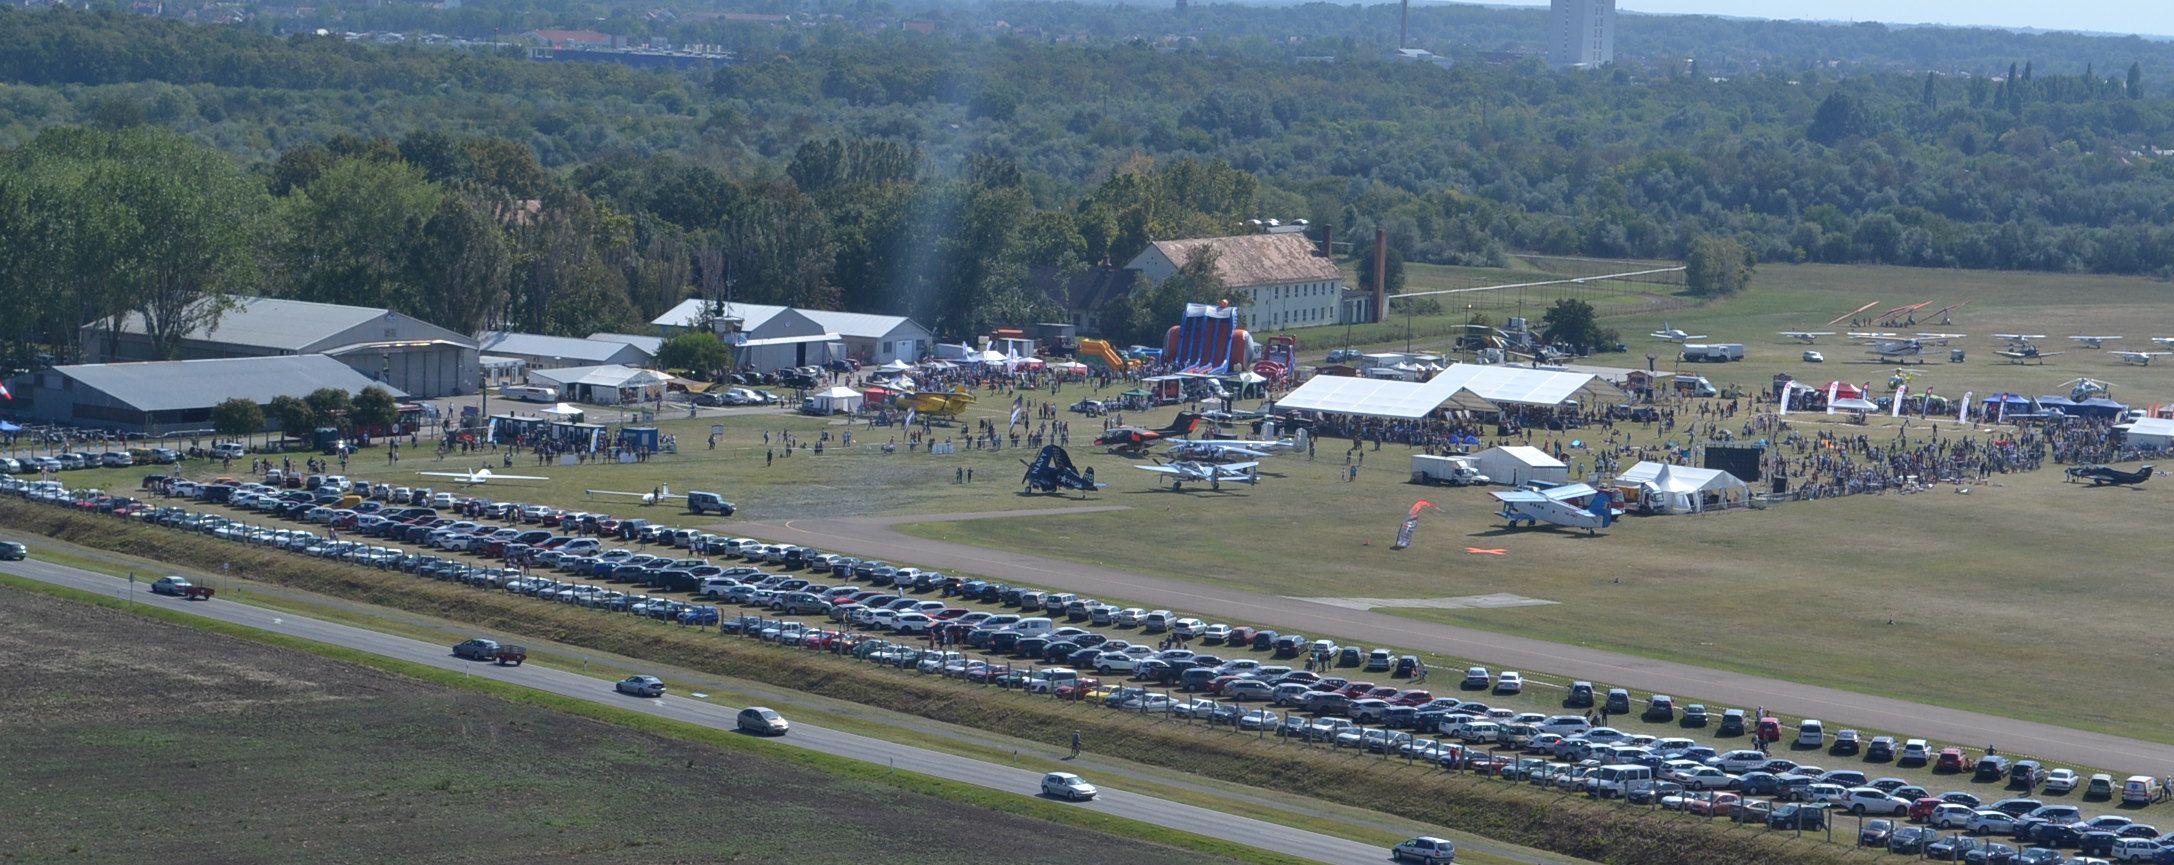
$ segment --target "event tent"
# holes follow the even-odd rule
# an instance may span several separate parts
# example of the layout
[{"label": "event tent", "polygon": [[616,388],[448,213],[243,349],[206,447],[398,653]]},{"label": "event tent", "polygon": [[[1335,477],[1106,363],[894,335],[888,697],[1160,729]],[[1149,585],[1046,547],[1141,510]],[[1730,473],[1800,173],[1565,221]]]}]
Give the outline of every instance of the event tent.
[{"label": "event tent", "polygon": [[1519,445],[1493,447],[1475,454],[1474,458],[1480,471],[1493,482],[1516,486],[1535,480],[1556,483],[1567,483],[1569,472],[1567,465],[1535,447]]},{"label": "event tent", "polygon": [[550,407],[539,410],[539,413],[550,417],[555,420],[580,423],[585,413],[581,408],[568,403],[560,402]]},{"label": "event tent", "polygon": [[851,413],[859,410],[864,398],[861,393],[850,388],[841,386],[836,386],[809,396],[809,401],[816,411],[827,414],[834,413]]},{"label": "event tent", "polygon": [[1465,390],[1430,388],[1429,384],[1383,379],[1336,376],[1316,376],[1277,401],[1277,408],[1281,409],[1400,419],[1424,418],[1445,407],[1479,411],[1495,411],[1499,409]]},{"label": "event tent", "polygon": [[1616,480],[1618,486],[1635,486],[1641,489],[1640,503],[1650,512],[1660,514],[1685,514],[1747,505],[1750,492],[1748,484],[1726,471],[1643,461],[1618,474]]},{"label": "event tent", "polygon": [[2174,449],[2174,420],[2155,418],[2142,418],[2131,423],[2114,427],[2125,434],[2125,444],[2141,448],[2154,448],[2162,450]]}]

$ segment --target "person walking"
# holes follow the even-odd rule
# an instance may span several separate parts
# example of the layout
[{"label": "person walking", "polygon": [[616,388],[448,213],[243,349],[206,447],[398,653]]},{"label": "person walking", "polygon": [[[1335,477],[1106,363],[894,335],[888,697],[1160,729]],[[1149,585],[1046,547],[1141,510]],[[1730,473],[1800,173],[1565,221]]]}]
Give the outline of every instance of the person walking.
[{"label": "person walking", "polygon": [[1076,758],[1081,755],[1082,743],[1082,735],[1080,731],[1076,730],[1072,733],[1071,740],[1071,751],[1070,758]]}]

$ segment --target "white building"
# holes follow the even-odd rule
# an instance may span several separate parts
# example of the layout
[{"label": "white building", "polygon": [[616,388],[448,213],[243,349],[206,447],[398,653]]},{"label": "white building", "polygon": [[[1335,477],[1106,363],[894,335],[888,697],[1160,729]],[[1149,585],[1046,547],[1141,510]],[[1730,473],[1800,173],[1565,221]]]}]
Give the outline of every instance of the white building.
[{"label": "white building", "polygon": [[654,362],[654,352],[624,341],[589,339],[497,331],[487,331],[478,335],[479,350],[486,354],[501,359],[509,358],[522,361],[527,369],[545,369],[562,367],[619,364],[644,367]]},{"label": "white building", "polygon": [[[879,365],[896,359],[914,363],[934,349],[934,335],[925,327],[904,316],[799,309],[773,305],[742,303],[724,303],[722,316],[709,309],[712,322],[737,318],[739,332],[747,334],[748,345],[759,347],[772,344],[799,346],[814,341],[811,337],[828,336],[825,342],[836,343],[838,351],[819,356],[812,350],[768,351],[781,360],[789,352],[797,361],[776,363],[752,362],[759,369],[817,364],[834,357],[849,357],[868,365]],[[668,335],[692,328],[703,319],[707,300],[691,297],[651,322]],[[796,340],[787,344],[775,341],[784,339]]]},{"label": "white building", "polygon": [[1206,249],[1214,253],[1216,271],[1228,290],[1230,304],[1239,311],[1239,325],[1249,330],[1264,331],[1342,324],[1346,313],[1344,276],[1331,259],[1321,254],[1315,243],[1298,233],[1274,233],[1154,242],[1125,266],[1142,274],[1149,283],[1159,283],[1176,273],[1197,250]]},{"label": "white building", "polygon": [[1549,27],[1549,64],[1556,68],[1575,67],[1590,68],[1613,63],[1615,51],[1615,0],[1552,0]]}]

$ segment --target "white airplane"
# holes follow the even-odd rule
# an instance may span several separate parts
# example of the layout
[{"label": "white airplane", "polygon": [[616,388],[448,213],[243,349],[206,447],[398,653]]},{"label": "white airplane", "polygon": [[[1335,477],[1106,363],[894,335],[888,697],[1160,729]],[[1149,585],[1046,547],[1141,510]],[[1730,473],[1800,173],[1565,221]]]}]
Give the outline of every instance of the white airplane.
[{"label": "white airplane", "polygon": [[1222,462],[1247,459],[1257,459],[1270,456],[1269,452],[1236,445],[1214,442],[1182,441],[1172,445],[1166,453],[1171,459],[1183,461]]},{"label": "white airplane", "polygon": [[1899,338],[1901,334],[1894,332],[1884,332],[1855,331],[1846,333],[1846,337],[1852,340],[1886,340]]},{"label": "white airplane", "polygon": [[1648,334],[1654,338],[1671,342],[1682,343],[1690,340],[1707,338],[1707,335],[1699,335],[1689,334],[1680,329],[1673,328],[1664,320],[1663,328]]},{"label": "white airplane", "polygon": [[2000,333],[1996,333],[1991,336],[2015,346],[2021,346],[2035,340],[2047,338],[2045,334]]},{"label": "white airplane", "polygon": [[1835,332],[1793,331],[1784,331],[1779,334],[1797,340],[1805,344],[1816,344],[1817,337],[1824,336],[1832,336]]},{"label": "white airplane", "polygon": [[418,475],[453,478],[465,485],[480,485],[490,481],[507,481],[511,480],[528,481],[538,481],[549,480],[549,477],[500,474],[494,473],[487,467],[480,467],[472,472],[442,472],[420,471]]},{"label": "white airplane", "polygon": [[656,490],[647,493],[624,491],[585,489],[585,494],[593,496],[598,494],[634,498],[640,499],[643,505],[653,505],[664,499],[679,498],[684,498],[684,494],[676,494],[671,491],[668,484],[658,486]]},{"label": "white airplane", "polygon": [[1224,480],[1242,481],[1251,484],[1258,483],[1258,462],[1246,462],[1218,465],[1194,461],[1180,461],[1171,464],[1135,465],[1137,469],[1162,474],[1171,477],[1171,491],[1181,491],[1184,483],[1214,483]]},{"label": "white airplane", "polygon": [[2089,348],[2096,349],[2102,348],[2106,342],[2117,341],[2124,337],[2117,336],[2072,335],[2067,339],[2078,342]]},{"label": "white airplane", "polygon": [[1881,340],[1868,347],[1870,354],[1882,360],[1904,360],[1917,357],[1919,363],[1923,363],[1922,354],[1924,345],[1916,339],[1906,340]]},{"label": "white airplane", "polygon": [[1540,490],[1512,490],[1489,493],[1502,503],[1503,510],[1497,515],[1507,520],[1510,527],[1537,525],[1541,522],[1572,528],[1583,528],[1592,534],[1596,529],[1610,526],[1621,511],[1613,507],[1609,496],[1589,485],[1580,483],[1558,486]]},{"label": "white airplane", "polygon": [[2153,358],[2167,356],[2174,352],[2144,351],[2110,351],[2109,353],[2118,356],[2124,364],[2144,366],[2148,366]]},{"label": "white airplane", "polygon": [[2158,344],[2167,346],[2174,347],[2174,337],[2152,337],[2151,341]]},{"label": "white airplane", "polygon": [[1194,439],[1186,442],[1192,444],[1244,448],[1270,453],[1299,449],[1305,447],[1306,439],[1303,429],[1299,436],[1282,438],[1274,440],[1232,439]]},{"label": "white airplane", "polygon": [[2049,352],[2042,351],[2036,345],[2025,341],[2015,348],[1996,352],[2000,356],[2006,358],[2013,364],[2020,365],[2030,361],[2035,361],[2041,365],[2048,359],[2064,353],[2059,351]]}]

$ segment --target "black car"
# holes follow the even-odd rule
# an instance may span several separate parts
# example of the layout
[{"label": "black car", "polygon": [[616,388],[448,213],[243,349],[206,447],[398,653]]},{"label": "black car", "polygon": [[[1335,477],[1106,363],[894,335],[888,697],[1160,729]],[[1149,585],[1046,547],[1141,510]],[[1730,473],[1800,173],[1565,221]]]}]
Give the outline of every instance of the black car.
[{"label": "black car", "polygon": [[1971,865],[2007,865],[2016,861],[2019,851],[2013,846],[1996,842],[1989,842],[1964,854],[1962,861]]},{"label": "black car", "polygon": [[1937,832],[1927,827],[1906,826],[1893,831],[1887,843],[1889,853],[1918,855],[1922,854],[1930,840],[1937,837]]},{"label": "black car", "polygon": [[1994,755],[1989,755],[1980,758],[1975,765],[1973,780],[1981,782],[2004,780],[2008,773],[2010,764],[2007,758]]},{"label": "black car", "polygon": [[1251,648],[1257,651],[1265,651],[1272,648],[1279,634],[1274,631],[1264,630],[1256,633],[1253,637],[1251,643]]},{"label": "black car", "polygon": [[1716,730],[1716,735],[1720,737],[1742,736],[1746,733],[1746,716],[1744,711],[1739,709],[1730,709],[1723,712],[1721,719]]},{"label": "black car", "polygon": [[1063,661],[1064,665],[1076,668],[1092,668],[1094,663],[1101,653],[1101,649],[1089,647],[1077,650]]},{"label": "black car", "polygon": [[993,634],[988,639],[987,648],[992,652],[1002,654],[1009,654],[1013,652],[1020,639],[1020,635],[1016,632],[1010,631],[1001,631]]},{"label": "black car", "polygon": [[16,542],[0,542],[0,560],[24,560],[27,555],[27,547],[23,544]]},{"label": "black car", "polygon": [[2090,830],[2082,833],[2076,841],[2076,846],[2080,855],[2091,856],[2111,856],[2113,848],[2120,838],[2116,832],[2101,830]]},{"label": "black car", "polygon": [[1895,833],[1895,821],[1886,819],[1863,820],[1858,837],[1859,846],[1878,847],[1886,847]]},{"label": "black car", "polygon": [[1051,640],[1047,637],[1028,637],[1017,641],[1014,649],[1018,654],[1037,656],[1043,655]]},{"label": "black car", "polygon": [[1688,728],[1703,728],[1708,724],[1709,716],[1707,708],[1702,704],[1692,704],[1686,707],[1680,721],[1681,726]]},{"label": "black car", "polygon": [[1776,809],[1768,815],[1767,824],[1769,829],[1815,830],[1824,828],[1826,824],[1826,810],[1823,804],[1805,803],[1792,803]]},{"label": "black car", "polygon": [[1865,752],[1864,759],[1872,762],[1892,762],[1895,756],[1895,743],[1892,737],[1882,736],[1875,736],[1867,745]]},{"label": "black car", "polygon": [[1927,857],[1936,860],[1961,861],[1968,852],[1982,846],[1983,842],[1971,837],[1962,835],[1954,835],[1929,842],[1925,848]]}]

